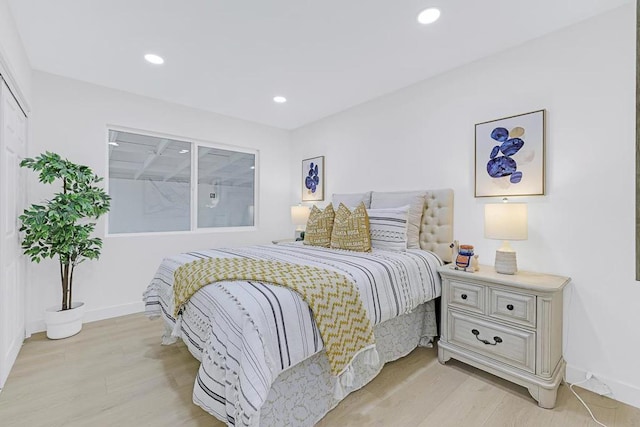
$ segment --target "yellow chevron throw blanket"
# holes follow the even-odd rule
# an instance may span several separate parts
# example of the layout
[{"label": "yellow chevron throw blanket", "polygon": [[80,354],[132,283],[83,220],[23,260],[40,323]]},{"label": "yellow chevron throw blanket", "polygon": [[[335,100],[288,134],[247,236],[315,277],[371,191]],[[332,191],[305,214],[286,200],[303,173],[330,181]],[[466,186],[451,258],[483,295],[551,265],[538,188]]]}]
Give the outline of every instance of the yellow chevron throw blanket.
[{"label": "yellow chevron throw blanket", "polygon": [[212,282],[240,280],[252,280],[287,287],[299,293],[311,308],[323,340],[330,365],[332,374],[337,376],[347,369],[355,356],[363,350],[373,347],[375,342],[372,326],[359,296],[359,291],[346,276],[329,270],[310,266],[271,261],[240,258],[210,258],[195,261],[182,265],[175,271],[173,288],[176,318],[182,307],[196,291]]}]

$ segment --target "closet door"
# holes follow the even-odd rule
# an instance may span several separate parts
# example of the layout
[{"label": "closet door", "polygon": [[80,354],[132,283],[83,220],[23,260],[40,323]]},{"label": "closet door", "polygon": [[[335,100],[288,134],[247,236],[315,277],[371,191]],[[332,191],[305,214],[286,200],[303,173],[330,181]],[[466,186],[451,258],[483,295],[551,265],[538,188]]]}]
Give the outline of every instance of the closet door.
[{"label": "closet door", "polygon": [[20,247],[18,216],[22,213],[26,200],[25,195],[26,189],[25,174],[18,165],[26,154],[26,118],[7,86],[0,77],[0,389],[4,387],[5,382],[20,349],[25,336],[25,260]]}]

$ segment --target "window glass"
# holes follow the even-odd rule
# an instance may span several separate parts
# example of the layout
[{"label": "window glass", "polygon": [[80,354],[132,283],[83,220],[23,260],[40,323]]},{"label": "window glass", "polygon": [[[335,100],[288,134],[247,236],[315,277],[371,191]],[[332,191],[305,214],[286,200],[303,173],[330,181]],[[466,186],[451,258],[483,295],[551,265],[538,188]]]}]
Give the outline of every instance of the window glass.
[{"label": "window glass", "polygon": [[[108,189],[112,200],[108,223],[109,234],[178,231],[231,227],[245,227],[254,225],[256,153],[223,149],[211,145],[117,130],[109,130],[109,162]],[[192,179],[197,179],[197,185],[191,186]],[[196,171],[191,169],[195,161]]]},{"label": "window glass", "polygon": [[199,228],[254,226],[255,170],[255,154],[220,149],[211,147],[199,146],[197,155],[198,167],[197,223]]},{"label": "window glass", "polygon": [[190,230],[191,143],[183,141],[119,131],[109,130],[109,178],[108,187],[112,200],[109,215],[109,233],[121,233],[172,231],[181,231]]}]

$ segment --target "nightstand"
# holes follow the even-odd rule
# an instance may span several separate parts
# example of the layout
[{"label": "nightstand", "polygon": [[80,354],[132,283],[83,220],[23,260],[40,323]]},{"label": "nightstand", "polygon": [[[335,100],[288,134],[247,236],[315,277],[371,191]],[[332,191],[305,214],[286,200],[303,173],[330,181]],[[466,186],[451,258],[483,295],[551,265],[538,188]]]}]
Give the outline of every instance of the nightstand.
[{"label": "nightstand", "polygon": [[295,242],[295,239],[291,238],[287,239],[282,239],[272,240],[272,244],[289,243]]},{"label": "nightstand", "polygon": [[438,343],[438,359],[442,364],[453,358],[525,387],[541,407],[550,409],[555,406],[557,391],[564,374],[565,363],[562,357],[562,325],[563,289],[571,280],[567,277],[519,271],[514,275],[497,274],[492,266],[480,266],[480,271],[474,273],[461,271],[447,265],[438,269],[442,279],[441,337]]}]

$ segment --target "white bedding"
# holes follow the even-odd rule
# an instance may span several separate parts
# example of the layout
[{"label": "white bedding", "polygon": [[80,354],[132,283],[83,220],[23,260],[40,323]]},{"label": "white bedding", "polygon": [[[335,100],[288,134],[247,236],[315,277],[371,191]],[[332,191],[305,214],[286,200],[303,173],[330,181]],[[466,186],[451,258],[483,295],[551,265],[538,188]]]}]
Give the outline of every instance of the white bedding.
[{"label": "white bedding", "polygon": [[[272,385],[280,373],[321,351],[323,343],[308,306],[296,293],[286,288],[255,282],[238,282],[218,282],[205,287],[194,295],[183,311],[181,327],[181,335],[191,351],[202,363],[194,387],[194,402],[230,425],[257,426],[262,406]],[[416,249],[399,252],[375,250],[370,254],[292,244],[282,244],[234,249],[209,250],[177,255],[164,260],[144,295],[147,313],[151,316],[162,314],[173,323],[173,298],[172,293],[173,273],[180,265],[204,257],[245,257],[307,264],[337,271],[350,277],[359,289],[365,307],[374,325],[412,311],[419,305],[440,296],[440,280],[435,268],[443,263],[439,257],[431,252]]]}]

